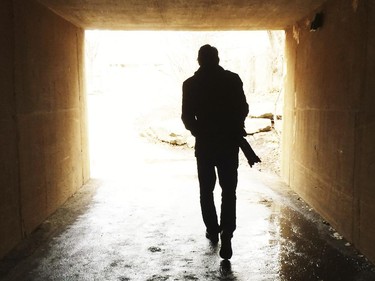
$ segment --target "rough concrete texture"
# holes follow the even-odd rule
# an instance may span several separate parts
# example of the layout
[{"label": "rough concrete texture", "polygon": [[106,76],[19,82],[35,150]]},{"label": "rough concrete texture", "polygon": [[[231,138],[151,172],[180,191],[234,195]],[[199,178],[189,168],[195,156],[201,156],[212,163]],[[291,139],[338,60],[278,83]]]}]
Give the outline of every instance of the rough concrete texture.
[{"label": "rough concrete texture", "polygon": [[[234,254],[230,262],[222,261],[218,255],[220,246],[214,247],[204,236],[205,230],[200,213],[198,184],[193,151],[165,145],[152,144],[140,140],[131,147],[120,148],[117,153],[129,155],[118,167],[111,166],[117,162],[107,162],[106,165],[116,171],[103,180],[92,180],[51,217],[27,240],[0,263],[0,277],[1,281],[22,280],[198,280],[361,280],[375,280],[375,268],[295,194],[277,179],[250,168],[242,157],[239,172],[237,227],[233,240]],[[220,201],[220,187],[215,192],[217,205]]]},{"label": "rough concrete texture", "polygon": [[1,213],[0,230],[1,236],[0,257],[20,240],[21,233],[28,234],[60,206],[88,179],[87,172],[84,172],[86,166],[85,127],[82,110],[83,85],[81,85],[83,62],[82,52],[83,40],[83,31],[57,16],[42,6],[31,1],[1,1],[1,22],[1,30],[6,39],[1,47],[1,73],[5,73],[1,77],[1,109],[1,136],[1,179]]},{"label": "rough concrete texture", "polygon": [[0,3],[0,34],[2,34],[2,38],[0,46],[0,139],[0,242],[0,257],[16,245],[21,240],[21,232],[19,210],[19,192],[17,138],[16,119],[16,109],[14,91],[14,45],[13,22],[13,6],[11,0],[7,0]]},{"label": "rough concrete texture", "polygon": [[83,60],[81,49],[83,44],[83,31],[58,17],[42,6],[31,1],[24,3],[20,1],[16,7],[16,77],[17,85],[16,90],[19,136],[21,199],[21,208],[24,231],[28,234],[79,188],[86,180],[84,172],[85,160],[85,150],[82,138],[82,129],[85,125],[85,120],[82,120],[81,105],[83,93],[81,91]]},{"label": "rough concrete texture", "polygon": [[374,147],[369,143],[374,141],[374,114],[371,109],[374,105],[373,91],[375,86],[369,77],[374,74],[374,46],[369,32],[372,28],[368,21],[373,17],[375,11],[369,1],[329,1],[321,10],[324,14],[324,24],[316,33],[309,30],[313,14],[287,30],[287,41],[288,77],[285,100],[283,147],[283,177],[292,187],[324,217],[373,260],[375,260],[374,234],[375,229],[371,223],[375,218],[373,183],[373,171]]},{"label": "rough concrete texture", "polygon": [[135,0],[127,1],[115,0],[86,1],[72,0],[68,1],[62,0],[39,0],[58,14],[75,24],[86,29],[92,29],[161,30],[214,30],[284,29],[303,17],[311,11],[319,7],[326,0],[297,0],[293,1],[285,0],[241,0],[233,1],[229,0],[219,1],[197,0],[192,1],[185,0],[181,1],[167,0]]},{"label": "rough concrete texture", "polygon": [[364,73],[364,88],[361,94],[360,109],[356,122],[356,144],[355,181],[355,190],[357,199],[357,204],[356,209],[358,213],[355,223],[355,238],[360,248],[366,249],[367,254],[375,259],[375,249],[374,245],[375,229],[374,225],[375,217],[375,191],[374,187],[375,179],[375,166],[374,162],[375,156],[375,110],[375,97],[374,93],[375,85],[375,81],[373,77],[375,76],[375,20],[375,5],[374,1],[368,1],[366,8],[368,15],[366,19],[367,32],[366,43],[366,49],[365,60],[362,67]]}]

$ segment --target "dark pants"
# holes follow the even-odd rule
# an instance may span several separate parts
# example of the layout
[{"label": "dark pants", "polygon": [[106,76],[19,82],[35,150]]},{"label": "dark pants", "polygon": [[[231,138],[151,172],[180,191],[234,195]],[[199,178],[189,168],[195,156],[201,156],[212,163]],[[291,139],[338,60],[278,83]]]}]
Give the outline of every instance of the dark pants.
[{"label": "dark pants", "polygon": [[[204,222],[208,231],[214,233],[222,231],[231,237],[236,227],[236,190],[238,178],[238,147],[235,146],[230,149],[218,155],[209,155],[197,156],[197,164],[200,189],[200,197],[201,209]],[[216,167],[220,185],[222,190],[221,199],[221,205],[220,224],[219,224],[215,206],[213,193],[216,182],[216,174],[215,167]]]}]

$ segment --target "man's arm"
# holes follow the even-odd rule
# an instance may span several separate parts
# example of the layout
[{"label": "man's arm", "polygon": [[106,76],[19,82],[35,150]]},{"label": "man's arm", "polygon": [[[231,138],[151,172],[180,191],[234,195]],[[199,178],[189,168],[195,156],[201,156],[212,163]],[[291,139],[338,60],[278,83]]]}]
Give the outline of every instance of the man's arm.
[{"label": "man's arm", "polygon": [[241,135],[246,135],[245,129],[245,120],[248,115],[249,111],[249,108],[243,88],[243,83],[239,76],[240,75],[234,74],[232,79],[233,101],[233,105],[235,109],[235,118],[238,128],[241,132]]},{"label": "man's arm", "polygon": [[239,76],[237,75],[236,75],[238,80],[237,85],[238,85],[236,91],[238,94],[237,98],[238,98],[239,113],[240,113],[242,119],[245,120],[249,112],[249,108],[248,104],[246,100],[246,97],[244,93],[243,87],[243,83]]},{"label": "man's arm", "polygon": [[188,85],[185,80],[182,89],[183,93],[182,102],[182,113],[181,118],[184,124],[186,129],[190,130],[190,131],[194,137],[196,134],[196,130],[197,122],[195,112],[195,108],[191,95],[190,89]]}]

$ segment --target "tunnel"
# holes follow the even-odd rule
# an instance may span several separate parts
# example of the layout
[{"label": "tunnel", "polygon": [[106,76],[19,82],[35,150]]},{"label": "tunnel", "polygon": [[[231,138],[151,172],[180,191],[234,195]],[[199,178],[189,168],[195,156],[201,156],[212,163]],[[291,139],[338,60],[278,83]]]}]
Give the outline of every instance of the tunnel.
[{"label": "tunnel", "polygon": [[286,38],[285,52],[287,72],[285,80],[281,170],[282,179],[288,185],[371,261],[375,263],[375,203],[375,94],[375,3],[370,0],[269,0],[221,0],[167,1],[155,0],[110,1],[48,0],[3,0],[0,4],[2,43],[0,47],[0,100],[0,143],[0,259],[22,241],[90,179],[87,127],[87,111],[85,91],[84,46],[84,31],[88,29],[123,30],[285,30]]}]

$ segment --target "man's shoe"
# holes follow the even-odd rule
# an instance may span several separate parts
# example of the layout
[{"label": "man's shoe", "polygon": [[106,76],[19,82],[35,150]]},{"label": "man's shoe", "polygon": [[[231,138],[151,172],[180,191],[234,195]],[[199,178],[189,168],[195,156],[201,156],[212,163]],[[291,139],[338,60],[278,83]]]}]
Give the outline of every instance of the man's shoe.
[{"label": "man's shoe", "polygon": [[218,233],[211,233],[207,231],[206,232],[206,238],[209,239],[212,244],[217,244],[219,240]]},{"label": "man's shoe", "polygon": [[220,257],[224,259],[225,260],[229,260],[232,256],[233,253],[231,243],[231,237],[226,237],[222,235],[221,236],[221,248],[219,253]]}]

